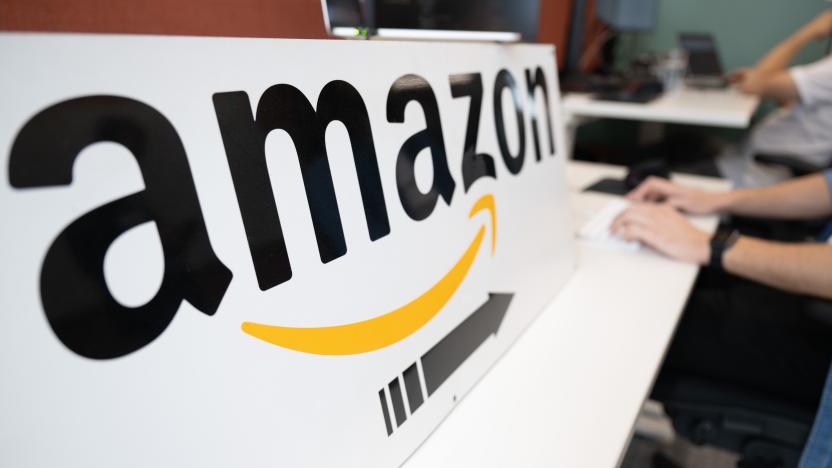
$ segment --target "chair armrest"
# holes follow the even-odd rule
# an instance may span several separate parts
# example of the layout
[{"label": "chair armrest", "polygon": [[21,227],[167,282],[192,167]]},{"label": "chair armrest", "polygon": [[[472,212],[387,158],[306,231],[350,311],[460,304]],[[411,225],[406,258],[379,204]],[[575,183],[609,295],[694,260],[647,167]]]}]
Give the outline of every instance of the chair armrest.
[{"label": "chair armrest", "polygon": [[785,167],[790,170],[796,176],[806,175],[824,170],[826,167],[819,166],[805,161],[796,157],[787,155],[765,154],[759,153],[754,155],[754,160],[763,164],[777,165]]}]

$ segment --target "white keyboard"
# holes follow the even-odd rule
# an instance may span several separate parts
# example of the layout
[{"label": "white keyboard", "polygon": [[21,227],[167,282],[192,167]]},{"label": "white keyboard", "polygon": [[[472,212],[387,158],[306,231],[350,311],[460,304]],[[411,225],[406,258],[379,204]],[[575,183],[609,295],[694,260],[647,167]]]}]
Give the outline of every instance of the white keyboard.
[{"label": "white keyboard", "polygon": [[641,244],[635,241],[626,241],[615,235],[610,230],[610,226],[619,213],[620,213],[631,204],[623,199],[615,199],[610,201],[600,210],[585,224],[581,228],[577,234],[580,238],[599,243],[600,245],[632,251],[640,250]]}]

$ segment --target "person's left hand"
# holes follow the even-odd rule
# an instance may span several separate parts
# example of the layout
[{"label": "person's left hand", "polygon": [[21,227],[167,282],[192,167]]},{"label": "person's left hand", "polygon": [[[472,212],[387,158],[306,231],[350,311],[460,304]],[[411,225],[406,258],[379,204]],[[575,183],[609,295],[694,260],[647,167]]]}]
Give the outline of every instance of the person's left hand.
[{"label": "person's left hand", "polygon": [[637,203],[632,205],[621,213],[612,223],[611,228],[613,233],[628,241],[639,241],[672,258],[693,263],[704,264],[709,261],[710,253],[710,237],[707,233],[692,226],[686,218],[670,205],[662,204]]}]

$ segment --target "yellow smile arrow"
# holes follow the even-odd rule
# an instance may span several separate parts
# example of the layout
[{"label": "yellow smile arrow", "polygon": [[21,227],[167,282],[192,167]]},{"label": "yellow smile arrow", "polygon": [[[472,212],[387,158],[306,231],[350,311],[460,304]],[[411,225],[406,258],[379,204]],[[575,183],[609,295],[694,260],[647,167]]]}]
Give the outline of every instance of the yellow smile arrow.
[{"label": "yellow smile arrow", "polygon": [[[459,260],[440,280],[424,293],[404,306],[385,314],[363,321],[343,325],[308,328],[285,327],[243,322],[242,329],[245,333],[262,340],[285,348],[308,353],[326,355],[346,355],[370,352],[393,344],[409,336],[426,324],[446,305],[466,277],[482,243],[486,228],[482,225],[474,239]],[[477,200],[469,213],[469,219],[484,209],[489,211],[492,225],[491,250],[492,256],[496,246],[496,221],[494,196],[488,194]]]}]

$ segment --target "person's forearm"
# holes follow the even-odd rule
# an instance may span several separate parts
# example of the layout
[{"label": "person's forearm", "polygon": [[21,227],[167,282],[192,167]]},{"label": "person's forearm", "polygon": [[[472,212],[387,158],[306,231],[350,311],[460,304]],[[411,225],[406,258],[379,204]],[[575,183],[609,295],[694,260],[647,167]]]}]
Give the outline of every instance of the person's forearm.
[{"label": "person's forearm", "polygon": [[727,271],[740,276],[781,289],[796,293],[816,296],[827,299],[832,299],[832,244],[790,244],[766,241],[743,236],[739,239],[736,244],[724,254],[723,263]]},{"label": "person's forearm", "polygon": [[811,41],[829,36],[832,32],[832,9],[823,12],[769,52],[755,67],[733,78],[738,81],[739,89],[744,93],[776,99],[782,101],[792,101],[800,98],[798,90],[791,73],[786,69],[796,54]]},{"label": "person's forearm", "polygon": [[736,215],[777,219],[812,219],[832,215],[832,196],[830,196],[830,189],[824,176],[820,174],[814,174],[767,187],[736,190],[715,195],[718,199],[716,204],[720,212]]},{"label": "person's forearm", "polygon": [[814,38],[804,27],[795,33],[772,49],[762,60],[755,65],[754,71],[763,75],[771,75],[771,73],[787,68],[794,56]]}]

